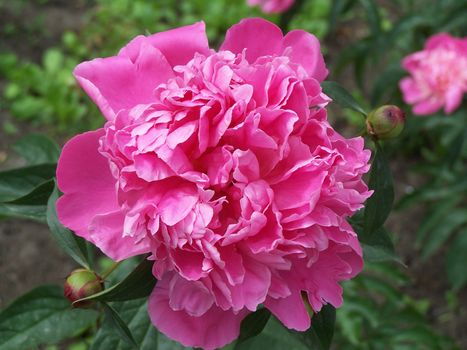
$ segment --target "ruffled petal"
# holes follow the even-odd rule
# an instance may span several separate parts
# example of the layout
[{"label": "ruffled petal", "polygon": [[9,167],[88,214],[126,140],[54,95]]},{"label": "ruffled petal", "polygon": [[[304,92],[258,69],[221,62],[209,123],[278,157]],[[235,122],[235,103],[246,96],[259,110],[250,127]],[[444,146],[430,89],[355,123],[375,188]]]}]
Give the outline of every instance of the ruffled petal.
[{"label": "ruffled petal", "polygon": [[105,254],[115,261],[120,261],[130,257],[150,252],[150,247],[149,240],[145,239],[137,239],[136,237],[128,236],[123,236],[123,231],[125,216],[120,210],[110,213],[96,216],[92,221],[89,227],[89,231],[91,239],[98,248]]},{"label": "ruffled petal", "polygon": [[183,311],[194,317],[199,317],[205,314],[212,306],[214,301],[208,289],[199,281],[189,281],[183,278],[179,278],[178,276],[174,276],[170,281],[169,290],[170,300],[169,304],[171,309],[175,311]]}]

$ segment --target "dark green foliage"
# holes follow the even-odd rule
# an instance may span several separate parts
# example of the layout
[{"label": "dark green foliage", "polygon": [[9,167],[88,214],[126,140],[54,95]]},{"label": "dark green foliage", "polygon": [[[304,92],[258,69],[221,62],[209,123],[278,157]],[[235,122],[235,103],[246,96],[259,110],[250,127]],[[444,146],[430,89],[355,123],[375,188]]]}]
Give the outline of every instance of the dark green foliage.
[{"label": "dark green foliage", "polygon": [[407,276],[389,263],[367,264],[364,273],[352,280],[345,283],[344,288],[345,301],[343,307],[337,311],[336,334],[334,344],[337,349],[373,350],[396,349],[457,349],[456,345],[449,338],[442,336],[426,324],[426,313],[429,305],[427,301],[412,299],[402,291],[401,287],[408,284]]},{"label": "dark green foliage", "polygon": [[38,348],[39,345],[44,345],[53,344],[74,336],[78,335],[88,328],[91,327],[96,320],[98,315],[94,310],[82,310],[72,309],[69,302],[63,295],[63,289],[59,286],[42,286],[33,290],[19,298],[6,308],[0,312],[0,350],[16,350]]}]

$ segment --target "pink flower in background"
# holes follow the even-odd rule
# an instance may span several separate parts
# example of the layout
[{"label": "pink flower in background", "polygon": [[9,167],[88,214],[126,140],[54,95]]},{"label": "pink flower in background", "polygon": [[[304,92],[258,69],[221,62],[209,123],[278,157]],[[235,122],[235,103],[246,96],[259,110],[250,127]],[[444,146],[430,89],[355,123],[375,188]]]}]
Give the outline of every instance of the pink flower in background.
[{"label": "pink flower in background", "polygon": [[262,11],[266,13],[281,13],[287,10],[294,4],[295,0],[247,0],[249,6],[260,6]]},{"label": "pink flower in background", "polygon": [[242,319],[263,304],[289,328],[304,331],[311,325],[302,294],[317,313],[327,302],[338,308],[342,303],[342,291],[339,282],[353,277],[362,270],[362,251],[356,236],[346,219],[359,209],[370,194],[361,176],[368,171],[370,152],[365,150],[362,138],[344,139],[327,122],[325,106],[330,101],[319,86],[327,74],[318,39],[300,29],[283,36],[278,26],[261,19],[246,19],[231,28],[218,52],[209,49],[203,22],[146,37],[138,36],[115,56],[82,63],[74,71],[79,83],[100,108],[107,120],[103,128],[74,137],[64,147],[57,169],[58,186],[64,194],[56,204],[61,223],[96,245],[113,260],[120,260],[147,252],[154,261],[153,274],[159,280],[149,299],[149,314],[154,325],[162,332],[185,345],[210,349],[221,347],[237,338]]},{"label": "pink flower in background", "polygon": [[464,93],[467,92],[467,38],[460,39],[451,36],[448,34],[442,33],[433,36],[426,42],[424,50],[412,54],[406,57],[402,62],[403,67],[410,73],[410,76],[405,78],[400,81],[400,87],[402,91],[404,100],[407,103],[413,105],[413,113],[419,115],[425,115],[433,113],[444,107],[445,114],[449,114],[458,108],[462,101]]}]

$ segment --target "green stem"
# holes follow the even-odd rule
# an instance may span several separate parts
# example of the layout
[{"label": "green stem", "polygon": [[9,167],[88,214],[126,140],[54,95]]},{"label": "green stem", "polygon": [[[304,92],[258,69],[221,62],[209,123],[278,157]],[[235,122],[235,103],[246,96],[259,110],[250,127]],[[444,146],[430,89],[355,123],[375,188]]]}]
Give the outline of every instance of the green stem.
[{"label": "green stem", "polygon": [[112,266],[103,274],[102,279],[104,280],[118,267],[121,263],[121,261],[117,262],[114,262]]},{"label": "green stem", "polygon": [[357,134],[357,136],[362,136],[362,137],[367,135],[372,136],[368,134],[367,127],[363,127]]}]

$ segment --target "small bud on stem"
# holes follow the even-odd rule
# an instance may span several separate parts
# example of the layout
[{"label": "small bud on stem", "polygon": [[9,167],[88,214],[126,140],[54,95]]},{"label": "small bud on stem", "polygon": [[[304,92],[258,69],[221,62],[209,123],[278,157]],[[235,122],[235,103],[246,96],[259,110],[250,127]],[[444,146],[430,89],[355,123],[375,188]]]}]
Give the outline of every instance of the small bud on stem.
[{"label": "small bud on stem", "polygon": [[398,107],[394,105],[384,105],[370,112],[368,115],[366,122],[368,134],[378,139],[389,139],[397,137],[402,131],[404,127],[405,121],[405,115],[403,111]]},{"label": "small bud on stem", "polygon": [[85,269],[76,269],[68,276],[64,285],[64,295],[72,302],[74,307],[81,308],[86,308],[92,306],[92,301],[87,301],[76,303],[77,300],[84,298],[102,291],[104,286],[102,278],[92,271]]}]

